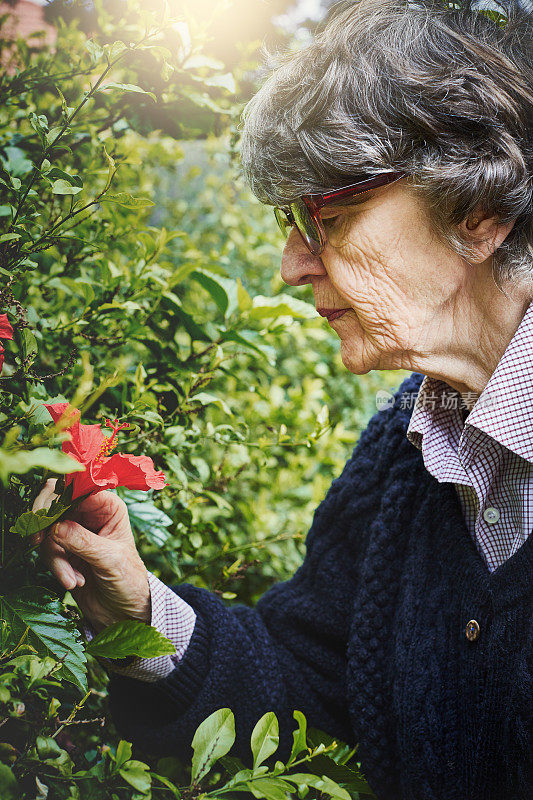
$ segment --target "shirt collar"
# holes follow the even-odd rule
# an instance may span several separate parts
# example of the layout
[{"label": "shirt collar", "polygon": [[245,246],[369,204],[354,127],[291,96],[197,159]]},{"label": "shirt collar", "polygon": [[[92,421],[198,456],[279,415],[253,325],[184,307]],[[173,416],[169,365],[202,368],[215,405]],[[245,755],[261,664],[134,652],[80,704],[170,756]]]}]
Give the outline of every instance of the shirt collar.
[{"label": "shirt collar", "polygon": [[[475,402],[464,425],[473,425],[513,452],[533,463],[533,427],[531,423],[533,411],[533,300],[529,305],[518,328],[484,389]],[[407,431],[407,438],[420,449],[423,436],[435,425],[452,425],[454,420],[462,425],[461,410],[470,401],[467,394],[461,394],[444,382],[426,375],[420,385]],[[455,408],[451,402],[455,394],[457,401]],[[435,402],[427,400],[435,397]]]}]

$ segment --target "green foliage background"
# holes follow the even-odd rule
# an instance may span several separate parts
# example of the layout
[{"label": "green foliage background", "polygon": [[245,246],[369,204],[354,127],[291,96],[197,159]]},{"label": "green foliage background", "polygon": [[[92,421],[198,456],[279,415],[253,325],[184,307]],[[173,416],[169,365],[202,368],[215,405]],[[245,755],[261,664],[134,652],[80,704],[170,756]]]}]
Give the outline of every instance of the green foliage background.
[{"label": "green foliage background", "polygon": [[[232,710],[222,710],[197,733],[193,767],[176,759],[134,758],[129,743],[120,742],[106,711],[106,673],[85,645],[74,600],[60,591],[26,538],[35,522],[30,510],[45,478],[70,470],[43,402],[68,400],[81,409],[84,424],[115,417],[132,424],[120,440],[119,451],[150,455],[170,485],[155,494],[118,489],[127,502],[139,549],[148,568],[169,584],[188,581],[221,594],[227,602],[253,603],[272,583],[289,578],[301,562],[312,513],[345,462],[375,407],[376,389],[397,387],[404,373],[350,375],[340,361],[338,339],[315,313],[310,289],[294,291],[283,285],[278,272],[282,241],[271,213],[252,198],[238,175],[239,66],[231,75],[210,51],[210,19],[199,23],[184,7],[175,19],[163,7],[148,12],[132,1],[122,11],[98,7],[99,36],[87,39],[74,22],[59,25],[58,44],[50,49],[38,41],[1,42],[0,123],[0,313],[7,313],[16,335],[5,342],[5,362],[0,379],[1,570],[0,575],[0,798],[124,798],[226,796],[247,789],[254,797],[356,797],[371,793],[359,774],[354,751],[319,732],[309,733],[299,718],[292,763],[268,770],[259,754],[275,753],[277,722],[272,715],[258,722],[247,769],[230,757]],[[181,114],[172,134],[146,127],[152,109]],[[218,134],[199,139],[195,107]],[[211,735],[219,742],[216,761],[201,761]],[[293,778],[297,755],[307,771]]]}]

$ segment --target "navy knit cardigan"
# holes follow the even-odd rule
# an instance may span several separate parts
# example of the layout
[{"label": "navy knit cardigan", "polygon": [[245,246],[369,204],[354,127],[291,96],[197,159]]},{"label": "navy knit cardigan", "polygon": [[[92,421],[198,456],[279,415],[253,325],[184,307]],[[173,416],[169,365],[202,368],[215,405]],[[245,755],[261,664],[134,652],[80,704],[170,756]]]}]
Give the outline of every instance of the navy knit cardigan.
[{"label": "navy knit cardigan", "polygon": [[[184,584],[173,589],[194,608],[198,619],[185,657],[168,677],[151,684],[113,675],[110,688],[111,710],[120,732],[149,753],[190,758],[193,733],[202,720],[219,707],[231,707],[236,717],[237,738],[234,753],[250,764],[250,733],[259,717],[272,709],[281,721],[280,757],[288,758],[295,722],[291,713],[297,708],[307,716],[308,724],[358,747],[362,769],[379,800],[533,800],[533,534],[509,560],[490,574],[468,531],[453,483],[439,483],[424,467],[422,453],[405,438],[411,410],[401,408],[399,394],[417,392],[423,376],[413,372],[400,386],[393,405],[374,414],[343,470],[315,512],[303,564],[289,581],[278,583],[263,595],[254,609],[241,605],[229,608],[211,592]],[[481,628],[477,640],[468,640],[464,629],[473,618]]]}]

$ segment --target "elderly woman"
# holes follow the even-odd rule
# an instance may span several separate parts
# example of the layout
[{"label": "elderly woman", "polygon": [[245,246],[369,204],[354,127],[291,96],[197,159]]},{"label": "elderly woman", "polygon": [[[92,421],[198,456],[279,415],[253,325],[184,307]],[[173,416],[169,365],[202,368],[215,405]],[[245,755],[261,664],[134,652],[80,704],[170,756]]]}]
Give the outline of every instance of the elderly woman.
[{"label": "elderly woman", "polygon": [[391,401],[371,419],[346,466],[315,513],[304,562],[290,581],[273,586],[254,607],[227,607],[216,595],[188,584],[167,588],[146,570],[135,549],[124,502],[105,491],[86,500],[76,521],[60,523],[47,547],[50,564],[96,630],[127,616],[154,624],[174,642],[177,654],[116,667],[111,684],[112,709],[120,731],[151,752],[187,755],[195,728],[213,710],[230,706],[237,718],[237,753],[248,759],[250,730],[261,715],[272,709],[281,721],[281,754],[289,755],[294,709],[302,710],[310,724],[355,745],[369,783],[380,800],[525,800],[533,798],[533,460],[533,312],[532,177],[533,169],[532,14],[513,6],[507,23],[469,5],[425,0],[365,0],[340,4],[317,40],[280,64],[246,109],[242,153],[245,173],[259,199],[274,206],[279,224],[289,233],[281,264],[282,278],[292,286],[311,284],[317,308],[339,336],[343,363],[353,374],[399,369],[412,371]]}]

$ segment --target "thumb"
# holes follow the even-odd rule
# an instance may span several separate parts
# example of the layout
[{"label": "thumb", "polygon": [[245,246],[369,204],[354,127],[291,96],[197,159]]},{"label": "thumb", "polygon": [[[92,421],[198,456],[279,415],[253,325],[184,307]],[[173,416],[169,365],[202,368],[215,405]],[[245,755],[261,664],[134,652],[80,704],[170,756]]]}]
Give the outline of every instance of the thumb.
[{"label": "thumb", "polygon": [[51,538],[58,544],[62,546],[65,550],[78,556],[93,567],[99,568],[109,565],[110,549],[110,541],[101,537],[72,520],[64,520],[55,524],[51,529]]}]

